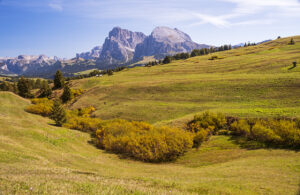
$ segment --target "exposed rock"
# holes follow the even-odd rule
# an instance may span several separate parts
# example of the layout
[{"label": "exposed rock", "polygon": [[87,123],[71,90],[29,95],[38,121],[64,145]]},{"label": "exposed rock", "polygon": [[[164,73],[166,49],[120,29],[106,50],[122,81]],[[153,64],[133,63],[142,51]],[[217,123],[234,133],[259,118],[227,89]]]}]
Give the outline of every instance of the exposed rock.
[{"label": "exposed rock", "polygon": [[158,27],[153,30],[153,31],[150,36],[149,36],[145,39],[143,43],[137,45],[134,57],[135,61],[141,59],[145,56],[155,56],[156,58],[160,58],[166,55],[168,55],[183,52],[190,52],[194,49],[208,48],[209,46],[208,45],[200,44],[193,42],[189,35],[188,35],[177,29],[173,29],[166,27]]},{"label": "exposed rock", "polygon": [[94,47],[91,51],[87,52],[83,52],[83,53],[76,54],[76,58],[81,58],[86,60],[95,59],[99,58],[102,51],[102,47],[101,46],[98,46]]},{"label": "exposed rock", "polygon": [[107,37],[103,45],[102,50],[100,57],[97,61],[101,64],[116,64],[125,63],[131,61],[133,57],[135,49],[138,44],[143,42],[146,37],[147,36],[140,32],[134,32],[124,29],[119,28],[121,27],[116,27],[109,33],[109,37]]}]

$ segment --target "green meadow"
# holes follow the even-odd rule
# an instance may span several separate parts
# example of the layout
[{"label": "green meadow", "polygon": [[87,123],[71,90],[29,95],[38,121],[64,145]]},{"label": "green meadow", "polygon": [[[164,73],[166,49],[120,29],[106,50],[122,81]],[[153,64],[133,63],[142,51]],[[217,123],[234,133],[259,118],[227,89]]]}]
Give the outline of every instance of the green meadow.
[{"label": "green meadow", "polygon": [[146,163],[120,158],[116,155],[98,149],[89,143],[90,139],[89,134],[53,126],[53,122],[49,119],[27,113],[23,110],[30,102],[10,93],[0,92],[0,99],[0,185],[0,193],[5,194],[297,194],[299,190],[300,160],[300,153],[296,151],[279,149],[270,149],[266,148],[252,149],[251,144],[244,144],[227,136],[214,136],[197,150],[193,149],[175,162],[156,164]]},{"label": "green meadow", "polygon": [[[54,126],[54,122],[47,118],[25,112],[25,107],[30,105],[30,101],[9,92],[0,92],[0,194],[173,194],[288,194],[300,194],[300,152],[295,150],[269,148],[257,142],[229,136],[213,136],[198,149],[192,149],[175,161],[164,163],[146,163],[121,157],[97,148],[92,144],[90,134],[74,130]],[[258,45],[176,61],[169,64],[150,67],[138,67],[115,73],[111,76],[95,77],[71,81],[72,88],[80,88],[87,91],[68,106],[70,108],[77,108],[93,105],[96,109],[96,116],[102,119],[121,118],[131,120],[145,121],[157,125],[165,124],[181,127],[196,114],[208,110],[232,116],[245,117],[274,117],[279,116],[300,117],[300,36],[296,36],[296,45],[288,45],[289,38],[284,38]],[[212,55],[216,55],[223,59],[209,60]],[[292,68],[292,61],[298,61],[298,67]]]},{"label": "green meadow", "polygon": [[[170,64],[150,67],[140,67],[129,69],[116,73],[112,76],[96,77],[73,81],[71,85],[88,91],[70,107],[74,108],[91,105],[95,106],[97,110],[96,115],[102,119],[120,118],[145,121],[152,123],[169,123],[189,119],[195,114],[207,110],[224,113],[232,116],[249,117],[266,117],[287,116],[291,117],[300,116],[300,43],[300,37],[294,37],[296,45],[288,45],[289,38],[280,39],[255,46],[214,53],[209,55],[174,61]],[[213,54],[224,59],[208,60]],[[292,68],[292,61],[297,61],[299,66]]]}]

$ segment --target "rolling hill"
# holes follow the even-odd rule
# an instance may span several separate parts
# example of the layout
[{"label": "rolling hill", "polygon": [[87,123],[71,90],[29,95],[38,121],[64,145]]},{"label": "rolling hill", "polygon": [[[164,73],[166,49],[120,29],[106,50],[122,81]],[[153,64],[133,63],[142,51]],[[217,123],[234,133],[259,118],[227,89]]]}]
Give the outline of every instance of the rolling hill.
[{"label": "rolling hill", "polygon": [[[102,119],[121,118],[132,120],[141,120],[149,122],[166,124],[175,123],[189,119],[196,113],[206,110],[217,111],[234,116],[250,117],[287,116],[291,117],[300,116],[300,67],[292,68],[292,61],[300,62],[300,36],[294,37],[296,45],[288,45],[290,38],[284,38],[254,46],[240,48],[182,60],[174,61],[169,64],[150,67],[140,67],[129,69],[116,73],[112,76],[96,77],[72,81],[72,87],[85,89],[88,91],[70,107],[75,108],[92,105],[97,108],[96,115]],[[213,55],[217,55],[220,59],[214,60],[209,60]]]},{"label": "rolling hill", "polygon": [[300,156],[299,152],[279,149],[251,149],[245,145],[238,144],[237,140],[224,136],[214,136],[198,150],[193,150],[174,162],[158,164],[144,163],[126,159],[120,159],[117,155],[108,153],[96,148],[89,143],[90,139],[89,134],[63,128],[54,127],[49,119],[27,113],[23,110],[29,103],[28,101],[8,92],[0,92],[0,193],[5,194],[111,194],[295,194],[299,192]]}]

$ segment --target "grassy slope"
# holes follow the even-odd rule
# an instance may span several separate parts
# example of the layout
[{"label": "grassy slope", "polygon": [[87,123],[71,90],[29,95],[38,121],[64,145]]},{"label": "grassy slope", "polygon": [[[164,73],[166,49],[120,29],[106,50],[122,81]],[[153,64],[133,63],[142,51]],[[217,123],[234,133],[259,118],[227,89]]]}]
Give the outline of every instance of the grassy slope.
[{"label": "grassy slope", "polygon": [[176,119],[183,120],[192,116],[196,113],[206,110],[219,111],[238,116],[276,116],[280,115],[293,116],[300,116],[300,65],[296,69],[290,69],[293,61],[297,60],[300,64],[300,36],[294,38],[296,45],[288,45],[289,38],[281,39],[255,46],[211,54],[225,59],[211,61],[207,59],[212,55],[191,58],[187,60],[176,61],[170,64],[148,68],[142,67],[123,71],[109,77],[97,78],[91,78],[74,81],[72,86],[90,90],[85,94],[72,107],[86,106],[91,104],[97,108],[97,115],[102,119],[119,118],[138,120],[144,120],[153,123],[163,123]]},{"label": "grassy slope", "polygon": [[150,164],[124,159],[119,159],[116,155],[107,153],[94,147],[88,143],[90,139],[88,134],[52,126],[51,121],[45,118],[24,112],[24,107],[30,103],[10,93],[0,92],[0,193],[7,194],[28,194],[32,186],[32,194],[156,194],[253,194],[294,194],[298,192],[298,188],[300,172],[300,153],[295,151],[262,149],[254,150],[245,149],[229,137],[221,136],[214,137],[198,150],[193,150],[175,162],[163,164]]}]

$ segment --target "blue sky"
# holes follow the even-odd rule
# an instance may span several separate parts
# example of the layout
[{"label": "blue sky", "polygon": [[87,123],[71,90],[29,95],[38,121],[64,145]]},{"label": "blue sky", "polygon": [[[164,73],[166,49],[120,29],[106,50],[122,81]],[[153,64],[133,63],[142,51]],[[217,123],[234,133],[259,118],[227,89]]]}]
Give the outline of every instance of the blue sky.
[{"label": "blue sky", "polygon": [[179,0],[83,0],[0,0],[0,56],[16,56],[20,54],[43,54],[54,56],[70,58],[79,52],[88,51],[95,46],[101,45],[111,29],[116,26],[142,32],[149,35],[155,26],[167,26],[179,29],[189,34],[195,42],[214,45],[218,45],[230,43],[234,44],[247,41],[256,42],[280,36],[300,35],[300,0]]}]

